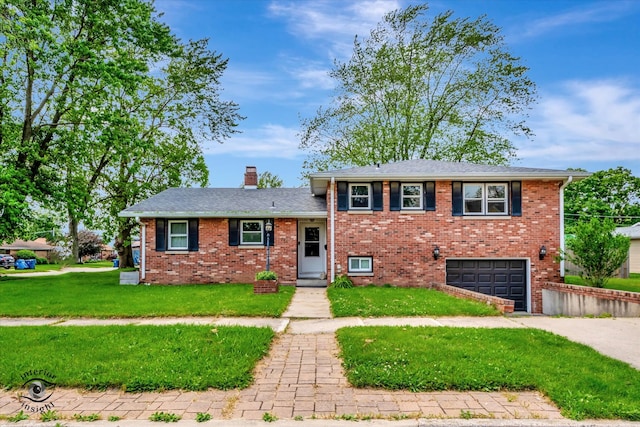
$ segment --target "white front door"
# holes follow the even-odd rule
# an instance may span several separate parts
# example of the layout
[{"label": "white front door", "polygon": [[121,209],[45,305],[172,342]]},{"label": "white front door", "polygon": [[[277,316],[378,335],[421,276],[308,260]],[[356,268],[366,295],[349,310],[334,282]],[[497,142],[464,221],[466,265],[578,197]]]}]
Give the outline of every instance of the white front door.
[{"label": "white front door", "polygon": [[326,221],[318,219],[314,221],[300,221],[298,224],[298,278],[322,279],[326,278]]}]

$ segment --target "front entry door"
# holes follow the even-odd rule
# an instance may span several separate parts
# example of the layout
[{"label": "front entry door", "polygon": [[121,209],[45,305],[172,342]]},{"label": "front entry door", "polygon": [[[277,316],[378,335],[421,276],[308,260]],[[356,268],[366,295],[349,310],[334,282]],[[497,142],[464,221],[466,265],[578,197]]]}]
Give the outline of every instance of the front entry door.
[{"label": "front entry door", "polygon": [[324,220],[309,221],[299,222],[298,229],[298,278],[321,279],[326,278],[326,224]]}]

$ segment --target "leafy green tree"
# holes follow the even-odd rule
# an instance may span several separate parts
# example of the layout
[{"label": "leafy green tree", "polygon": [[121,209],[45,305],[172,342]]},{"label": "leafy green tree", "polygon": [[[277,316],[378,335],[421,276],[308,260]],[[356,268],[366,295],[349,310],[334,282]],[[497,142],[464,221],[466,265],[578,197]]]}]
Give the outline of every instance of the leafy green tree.
[{"label": "leafy green tree", "polygon": [[523,120],[528,107],[535,99],[536,86],[527,76],[528,68],[506,50],[499,28],[484,17],[475,20],[454,18],[451,11],[435,16],[430,22],[427,17],[428,6],[423,4],[388,13],[365,41],[355,37],[353,55],[347,63],[337,62],[329,75],[337,82],[337,92],[330,107],[319,109],[314,118],[302,120],[300,148],[311,153],[303,166],[307,171],[322,170],[349,165],[359,166],[418,158],[496,164],[507,164],[515,155],[515,148],[506,133],[512,133],[530,136],[531,132]]},{"label": "leafy green tree", "polygon": [[609,219],[600,220],[592,217],[590,221],[579,222],[573,229],[573,235],[567,239],[567,246],[568,250],[564,255],[565,259],[580,267],[580,276],[588,285],[596,287],[604,287],[609,279],[628,257],[630,242],[628,237],[614,233],[616,227],[613,221]]},{"label": "leafy green tree", "polygon": [[283,180],[277,175],[273,174],[268,171],[264,171],[266,172],[261,173],[258,179],[258,188],[281,188],[283,185]]},{"label": "leafy green tree", "polygon": [[16,234],[16,225],[29,214],[30,200],[61,200],[65,194],[62,188],[65,156],[72,159],[92,142],[91,138],[76,138],[70,130],[91,132],[91,124],[109,128],[114,124],[96,117],[107,112],[103,107],[116,88],[134,93],[138,83],[150,70],[150,65],[158,58],[158,52],[171,53],[172,41],[168,27],[156,20],[153,5],[142,0],[8,0],[0,2],[0,137],[0,188],[14,187],[17,176],[20,188],[1,199],[0,240]]},{"label": "leafy green tree", "polygon": [[631,171],[623,167],[618,167],[596,172],[587,178],[570,184],[566,189],[564,194],[565,208],[565,216],[567,224],[570,227],[580,221],[588,221],[591,217],[610,218],[617,226],[630,225],[640,221],[640,178],[633,176]]}]

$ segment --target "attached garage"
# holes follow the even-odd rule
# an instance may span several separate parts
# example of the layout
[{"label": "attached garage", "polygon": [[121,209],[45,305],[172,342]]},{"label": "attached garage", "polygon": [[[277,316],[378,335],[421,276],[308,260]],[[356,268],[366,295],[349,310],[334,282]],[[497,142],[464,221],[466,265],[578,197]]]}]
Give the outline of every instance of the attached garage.
[{"label": "attached garage", "polygon": [[446,283],[449,285],[484,294],[512,300],[515,301],[515,311],[528,311],[527,284],[527,260],[497,259],[466,259],[446,260]]}]

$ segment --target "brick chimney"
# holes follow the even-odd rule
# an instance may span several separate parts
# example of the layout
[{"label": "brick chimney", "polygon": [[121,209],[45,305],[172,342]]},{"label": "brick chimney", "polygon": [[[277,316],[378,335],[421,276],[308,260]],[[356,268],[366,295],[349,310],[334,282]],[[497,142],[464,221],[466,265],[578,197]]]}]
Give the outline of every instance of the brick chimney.
[{"label": "brick chimney", "polygon": [[258,182],[258,178],[257,169],[255,166],[247,166],[246,171],[244,177],[244,189],[257,189]]}]

